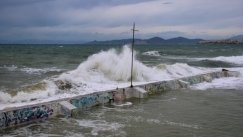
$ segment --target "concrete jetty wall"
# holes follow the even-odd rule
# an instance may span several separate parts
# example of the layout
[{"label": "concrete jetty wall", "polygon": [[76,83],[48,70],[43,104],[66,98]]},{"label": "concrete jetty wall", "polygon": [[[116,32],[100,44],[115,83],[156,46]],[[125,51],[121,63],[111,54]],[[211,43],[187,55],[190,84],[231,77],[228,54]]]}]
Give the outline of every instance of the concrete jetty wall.
[{"label": "concrete jetty wall", "polygon": [[135,97],[138,98],[147,98],[148,94],[152,94],[156,92],[159,92],[167,90],[173,90],[183,88],[189,88],[189,86],[193,84],[197,84],[205,81],[210,82],[215,78],[226,77],[236,77],[242,74],[238,72],[232,71],[218,71],[220,72],[215,72],[199,75],[181,78],[172,80],[150,83],[142,85],[135,86],[132,88],[129,87],[125,88],[121,88],[112,90],[93,93],[85,95],[82,95],[71,98],[67,98],[44,103],[19,107],[15,107],[7,108],[0,110],[0,128],[12,127],[13,126],[33,121],[37,120],[44,119],[58,115],[75,116],[78,110],[79,111],[99,104],[110,103],[115,101],[119,101]]}]

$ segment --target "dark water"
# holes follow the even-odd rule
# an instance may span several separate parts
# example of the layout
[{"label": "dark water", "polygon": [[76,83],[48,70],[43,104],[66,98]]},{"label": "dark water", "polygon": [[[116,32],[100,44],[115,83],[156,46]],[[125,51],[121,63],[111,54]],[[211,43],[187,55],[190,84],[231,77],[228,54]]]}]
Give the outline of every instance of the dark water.
[{"label": "dark water", "polygon": [[124,137],[122,136],[131,137],[156,137],[160,136],[171,137],[213,137],[217,136],[224,137],[241,137],[243,133],[242,126],[243,128],[243,92],[234,90],[217,90],[212,90],[201,91],[189,90],[182,90],[168,91],[151,96],[147,99],[133,99],[115,104],[110,104],[98,106],[79,112],[77,117],[73,118],[59,117],[52,118],[45,121],[34,122],[30,124],[4,130],[0,130],[0,134],[4,136],[88,136],[101,136],[105,137],[107,136],[114,137],[112,136]]},{"label": "dark water", "polygon": [[[241,137],[243,134],[243,90],[240,82],[243,81],[241,77],[233,81],[227,79],[223,82],[219,83],[223,88],[212,83],[211,88],[200,90],[187,89],[182,90],[168,91],[151,96],[147,99],[133,99],[114,104],[109,104],[98,106],[79,112],[77,117],[73,118],[61,117],[61,116],[42,121],[35,122],[7,129],[0,129],[0,136],[102,136],[153,137],[161,136],[172,137],[214,137],[218,136],[223,137]],[[0,45],[0,91],[6,91],[39,82],[46,78],[62,74],[64,72],[76,69],[79,65],[92,55],[102,51],[106,51],[113,48],[118,52],[122,50],[122,45]],[[161,64],[165,64],[169,65],[177,63],[185,63],[192,67],[213,68],[226,68],[243,71],[243,45],[135,45],[136,55],[136,59],[147,66],[155,66]],[[227,83],[235,83],[239,82],[238,85],[227,88]]]},{"label": "dark water", "polygon": [[[13,65],[23,67],[31,67],[42,68],[43,66],[50,67],[56,67],[74,69],[82,62],[87,59],[90,55],[94,54],[102,50],[105,51],[112,48],[119,50],[124,45],[0,45],[0,66],[5,66],[3,65],[9,66]],[[241,56],[243,53],[243,45],[136,45],[135,50],[139,53],[142,53],[148,51],[158,51],[161,56],[168,57],[173,57],[204,58],[204,57],[211,58],[221,56]],[[143,60],[148,56],[140,56],[138,53],[138,59]],[[168,62],[174,63],[177,61],[173,60]],[[199,66],[202,64],[198,64]]]},{"label": "dark water", "polygon": [[[89,56],[102,51],[106,51],[112,48],[116,49],[117,51],[121,50],[123,45],[0,45],[0,89],[12,89],[20,87],[26,85],[39,82],[47,77],[60,74],[67,71],[76,69],[79,65],[81,63],[86,60]],[[148,66],[153,66],[161,64],[187,63],[189,66],[212,67],[228,67],[242,67],[243,64],[231,64],[233,63],[217,60],[210,60],[206,59],[198,60],[194,60],[191,58],[213,58],[222,56],[226,57],[235,56],[243,56],[243,45],[135,45],[135,49],[137,52],[137,59]],[[142,55],[142,53],[149,51],[157,51],[160,56],[150,56]]]}]

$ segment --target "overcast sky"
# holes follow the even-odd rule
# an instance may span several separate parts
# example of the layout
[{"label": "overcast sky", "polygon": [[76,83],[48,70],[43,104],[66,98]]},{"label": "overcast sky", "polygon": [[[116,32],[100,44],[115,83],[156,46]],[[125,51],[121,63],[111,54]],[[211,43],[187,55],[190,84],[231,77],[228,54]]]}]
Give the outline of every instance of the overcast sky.
[{"label": "overcast sky", "polygon": [[136,28],[140,31],[135,33],[135,38],[145,39],[157,36],[165,39],[177,37],[212,39],[228,38],[237,35],[243,35],[243,0],[0,0],[0,40],[23,40],[27,39],[48,40],[70,40],[74,41],[83,40],[85,41],[121,39],[132,38],[132,33],[131,29],[134,22],[136,23]]}]

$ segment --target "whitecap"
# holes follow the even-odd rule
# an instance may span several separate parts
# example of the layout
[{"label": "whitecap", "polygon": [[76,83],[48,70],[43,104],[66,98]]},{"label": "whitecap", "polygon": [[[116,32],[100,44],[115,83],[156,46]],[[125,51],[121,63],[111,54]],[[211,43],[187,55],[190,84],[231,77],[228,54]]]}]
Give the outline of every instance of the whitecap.
[{"label": "whitecap", "polygon": [[194,59],[201,61],[199,60],[204,60],[219,61],[226,62],[239,65],[243,65],[243,56],[217,56],[219,57],[211,58],[196,58]]},{"label": "whitecap", "polygon": [[142,54],[142,55],[155,56],[161,56],[159,52],[157,51],[148,51],[143,53]]}]

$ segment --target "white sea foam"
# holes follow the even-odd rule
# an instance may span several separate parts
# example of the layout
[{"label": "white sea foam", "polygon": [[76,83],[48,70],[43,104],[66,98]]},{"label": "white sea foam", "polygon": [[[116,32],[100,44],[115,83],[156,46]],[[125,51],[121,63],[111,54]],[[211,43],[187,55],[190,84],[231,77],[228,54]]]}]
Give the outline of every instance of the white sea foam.
[{"label": "white sea foam", "polygon": [[109,131],[118,132],[120,136],[122,134],[126,135],[125,132],[121,132],[120,129],[121,128],[125,127],[125,125],[117,123],[110,123],[104,120],[77,120],[77,121],[79,124],[79,126],[90,128],[92,128],[91,134],[94,136],[100,135],[99,134],[99,132],[102,131]]},{"label": "white sea foam", "polygon": [[[7,92],[0,91],[0,109],[6,106],[20,106],[27,103],[31,104],[49,101],[62,98],[71,97],[78,95],[82,95],[99,91],[103,91],[117,88],[121,88],[130,86],[131,60],[131,50],[129,46],[124,46],[121,52],[116,51],[115,49],[111,49],[107,51],[102,51],[96,54],[91,55],[87,60],[81,63],[77,69],[67,72],[66,72],[55,78],[47,79],[44,81],[47,83],[45,89],[36,89],[30,92],[24,92],[20,90],[15,96],[10,96]],[[133,85],[137,85],[144,84],[150,82],[166,80],[205,73],[220,69],[210,69],[198,67],[191,67],[186,64],[182,63],[176,63],[171,65],[163,64],[157,65],[159,66],[149,67],[136,60],[136,52],[135,52],[133,72]],[[60,90],[55,82],[56,81],[61,81],[65,83],[70,83],[72,86],[72,88],[67,90]],[[43,70],[38,70],[29,69],[32,70],[28,73],[42,72]],[[45,72],[51,71],[48,68]],[[57,71],[54,67],[53,71]],[[14,105],[10,103],[15,102]],[[22,70],[28,72],[27,70]]]},{"label": "white sea foam", "polygon": [[[81,81],[101,83],[114,82],[128,82],[131,77],[130,72],[131,74],[131,51],[128,46],[124,46],[121,53],[117,53],[114,49],[107,51],[103,51],[99,53],[93,55],[88,58],[85,62],[81,63],[79,67],[75,70],[63,74],[58,78],[65,80],[71,81],[77,83]],[[135,58],[134,62],[133,71],[133,79],[138,82],[145,81],[143,82],[155,81],[174,78],[177,77],[193,75],[200,73],[204,73],[210,69],[195,67],[191,67],[186,64],[178,63],[171,65],[162,64],[157,66],[151,67],[146,66],[140,62]]]},{"label": "white sea foam", "polygon": [[243,56],[218,56],[220,57],[210,58],[196,58],[196,60],[206,60],[217,61],[221,61],[235,64],[242,65],[243,63]]},{"label": "white sea foam", "polygon": [[241,76],[237,77],[227,77],[218,79],[214,79],[212,82],[212,83],[205,82],[201,83],[191,86],[192,89],[197,90],[215,89],[228,89],[243,90],[243,68],[226,68],[229,70],[235,71],[239,71],[241,74]]},{"label": "white sea foam", "polygon": [[24,68],[20,69],[20,70],[25,72],[29,74],[39,74],[51,72],[57,72],[66,71],[63,69],[58,69],[55,67],[51,67],[53,68],[45,68],[41,69],[35,68]]},{"label": "white sea foam", "polygon": [[20,90],[18,91],[16,95],[12,96],[9,94],[5,92],[0,91],[0,102],[6,103],[8,102],[12,103],[21,102],[30,102],[32,100],[40,99],[44,99],[48,97],[54,96],[56,94],[57,90],[57,89],[56,85],[52,82],[44,81],[48,83],[47,84],[43,89],[39,89],[28,92],[27,92]]},{"label": "white sea foam", "polygon": [[142,53],[142,55],[155,56],[161,56],[158,51],[149,51]]},{"label": "white sea foam", "polygon": [[8,69],[9,71],[13,71],[17,69],[18,67],[14,65],[6,66],[5,64],[2,68],[1,66],[0,68]]},{"label": "white sea foam", "polygon": [[131,105],[133,104],[130,102],[125,102],[127,103],[119,104],[114,103],[113,105],[116,106],[121,107]]},{"label": "white sea foam", "polygon": [[229,57],[222,56],[214,58],[211,60],[222,61],[231,63],[238,64],[242,65],[243,63],[243,56],[231,56]]},{"label": "white sea foam", "polygon": [[179,126],[189,128],[199,129],[200,127],[197,125],[190,125],[182,123],[178,123],[169,121],[165,121],[166,124],[174,126]]}]

